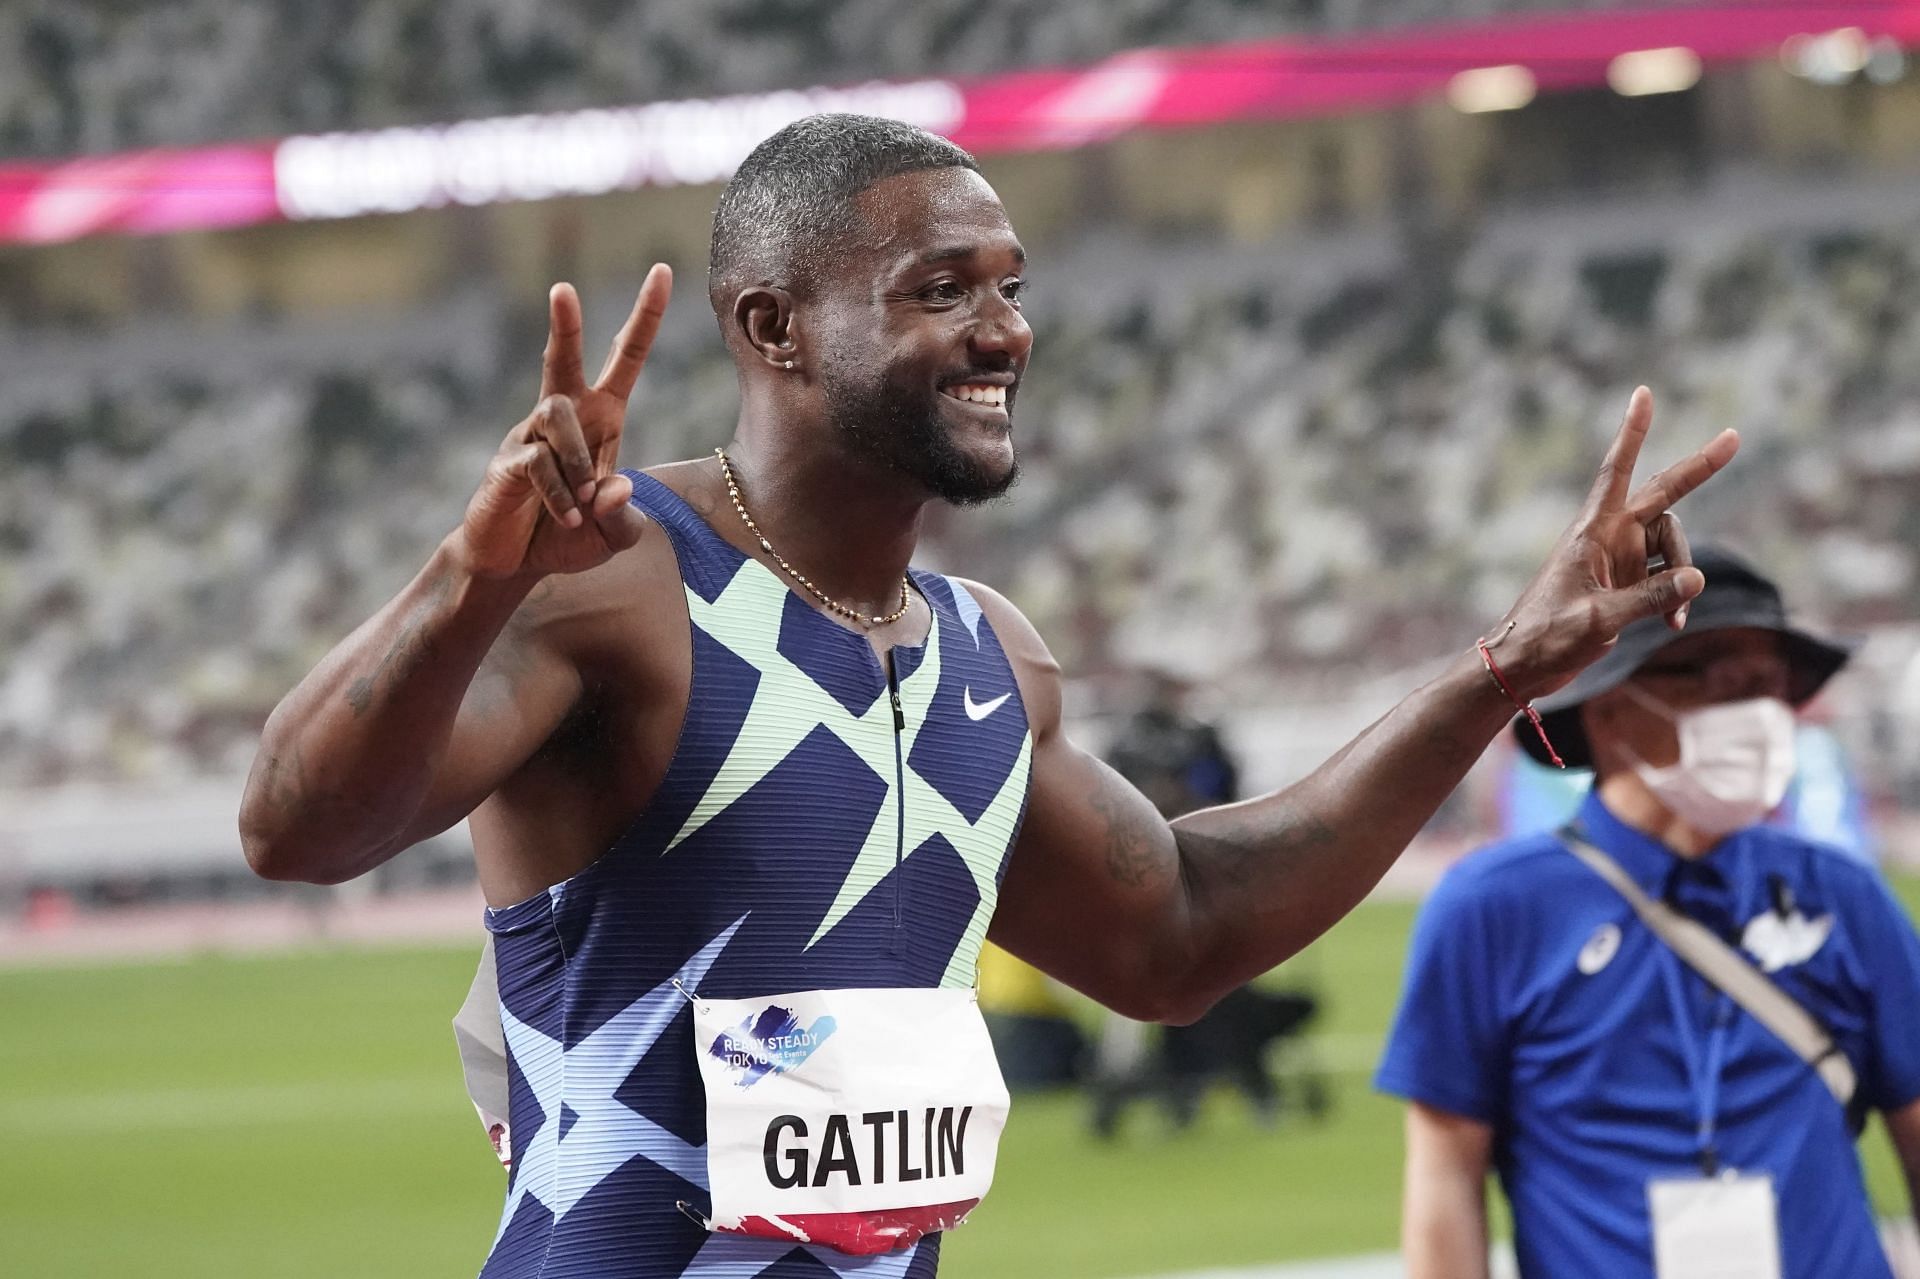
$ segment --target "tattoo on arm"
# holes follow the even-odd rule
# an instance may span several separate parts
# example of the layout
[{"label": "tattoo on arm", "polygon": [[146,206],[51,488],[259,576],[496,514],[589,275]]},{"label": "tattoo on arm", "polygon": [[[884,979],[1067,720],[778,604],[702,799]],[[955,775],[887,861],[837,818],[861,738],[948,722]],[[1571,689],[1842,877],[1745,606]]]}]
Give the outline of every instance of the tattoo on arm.
[{"label": "tattoo on arm", "polygon": [[[1165,864],[1156,846],[1148,816],[1153,812],[1142,798],[1131,803],[1118,784],[1110,782],[1093,789],[1092,800],[1094,808],[1104,818],[1107,833],[1106,864],[1110,878],[1129,888],[1144,888],[1164,871]],[[1161,822],[1157,814],[1152,814],[1152,823]]]},{"label": "tattoo on arm", "polygon": [[388,686],[405,679],[434,654],[436,648],[426,629],[453,588],[450,576],[441,575],[428,584],[426,597],[412,609],[386,653],[372,672],[355,680],[346,691],[346,700],[356,718],[364,716],[373,705],[376,691],[384,676]]},{"label": "tattoo on arm", "polygon": [[318,806],[337,809],[347,804],[347,797],[335,789],[314,789],[307,773],[307,765],[302,751],[297,743],[290,743],[284,750],[267,754],[262,762],[261,791],[265,798],[268,811],[285,812]]},{"label": "tattoo on arm", "polygon": [[1165,875],[1199,872],[1237,890],[1271,877],[1287,877],[1303,858],[1338,841],[1338,835],[1318,815],[1297,805],[1273,800],[1259,806],[1208,815],[1207,830],[1177,823],[1171,827],[1178,858],[1170,859],[1164,854],[1164,821],[1142,797],[1129,795],[1123,783],[1115,779],[1095,788],[1090,800],[1106,826],[1105,864],[1111,880],[1129,888],[1143,888]]},{"label": "tattoo on arm", "polygon": [[298,799],[302,788],[302,763],[297,745],[292,745],[284,754],[275,752],[267,755],[262,763],[261,789],[271,807],[277,811],[289,807]]}]

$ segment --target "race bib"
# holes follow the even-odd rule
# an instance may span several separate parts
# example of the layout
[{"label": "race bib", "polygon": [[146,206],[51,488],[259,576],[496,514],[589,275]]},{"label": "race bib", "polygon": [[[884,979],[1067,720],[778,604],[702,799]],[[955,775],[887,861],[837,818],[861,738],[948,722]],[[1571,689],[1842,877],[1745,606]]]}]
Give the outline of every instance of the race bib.
[{"label": "race bib", "polygon": [[1649,1182],[1648,1194],[1653,1230],[1655,1269],[1658,1279],[1781,1279],[1781,1265],[1774,1189],[1770,1176],[1738,1176],[1730,1173],[1719,1176],[1665,1179]]},{"label": "race bib", "polygon": [[956,1226],[988,1191],[1010,1100],[972,989],[833,989],[737,1000],[694,997],[695,1050],[707,1100],[708,1168],[713,1203],[709,1229],[818,1244],[860,1256],[905,1247],[925,1234]]}]

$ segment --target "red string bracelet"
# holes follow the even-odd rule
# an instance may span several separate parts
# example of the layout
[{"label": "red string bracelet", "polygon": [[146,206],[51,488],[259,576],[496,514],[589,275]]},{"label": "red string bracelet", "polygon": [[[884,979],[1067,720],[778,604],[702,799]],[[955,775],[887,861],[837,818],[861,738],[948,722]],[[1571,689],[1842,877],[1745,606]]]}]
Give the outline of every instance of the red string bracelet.
[{"label": "red string bracelet", "polygon": [[[1498,688],[1528,719],[1547,753],[1553,765],[1564,770],[1567,766],[1552,744],[1546,732],[1540,715],[1530,702],[1523,701],[1514,693],[1491,654],[1491,646],[1484,638],[1477,642],[1477,649],[1487,671]],[[1514,629],[1515,623],[1511,621],[1494,642],[1498,642]]]}]

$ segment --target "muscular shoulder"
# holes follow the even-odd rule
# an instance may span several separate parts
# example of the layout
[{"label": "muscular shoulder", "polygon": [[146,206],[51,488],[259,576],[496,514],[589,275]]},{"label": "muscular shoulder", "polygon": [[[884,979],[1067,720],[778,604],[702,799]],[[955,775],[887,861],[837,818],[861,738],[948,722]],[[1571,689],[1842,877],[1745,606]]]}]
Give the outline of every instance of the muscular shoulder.
[{"label": "muscular shoulder", "polygon": [[1029,723],[1037,741],[1057,733],[1061,719],[1061,669],[1037,630],[1018,608],[996,590],[970,579],[953,578],[975,599],[1012,665]]}]

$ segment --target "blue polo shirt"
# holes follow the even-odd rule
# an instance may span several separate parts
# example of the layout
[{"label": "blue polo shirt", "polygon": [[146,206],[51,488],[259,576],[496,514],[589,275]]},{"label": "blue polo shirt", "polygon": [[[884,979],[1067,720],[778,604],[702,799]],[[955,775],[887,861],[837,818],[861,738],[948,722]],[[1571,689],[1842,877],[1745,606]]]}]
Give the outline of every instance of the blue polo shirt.
[{"label": "blue polo shirt", "polygon": [[[1622,1279],[1653,1275],[1647,1182],[1658,1177],[1698,1175],[1697,1098],[1685,1043],[1698,1061],[1715,1017],[1726,1019],[1724,1068],[1720,1073],[1717,1148],[1723,1167],[1771,1174],[1779,1204],[1784,1273],[1789,1279],[1883,1279],[1888,1276],[1847,1118],[1819,1078],[1773,1035],[1686,969],[1641,925],[1626,901],[1549,833],[1497,844],[1462,859],[1428,899],[1415,929],[1402,1001],[1375,1084],[1383,1091],[1486,1123],[1494,1129],[1494,1165],[1513,1210],[1520,1269],[1528,1276],[1602,1275]],[[1920,1098],[1920,938],[1873,871],[1824,846],[1766,826],[1739,832],[1691,865],[1615,818],[1595,795],[1577,817],[1589,839],[1616,859],[1644,888],[1764,954],[1771,977],[1828,1027],[1857,1070],[1863,1104],[1888,1111]],[[1676,1014],[1675,985],[1694,1032],[1683,1040]]]}]

